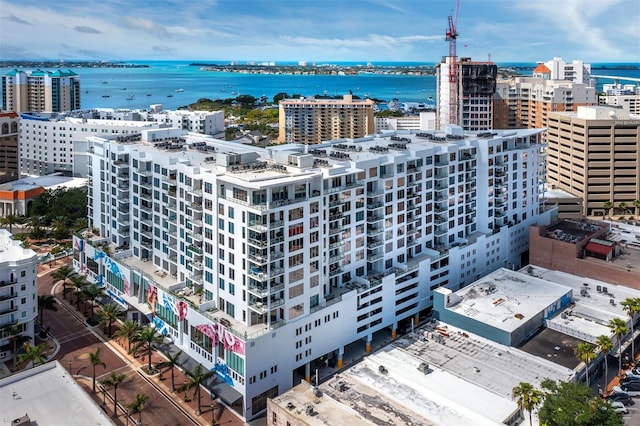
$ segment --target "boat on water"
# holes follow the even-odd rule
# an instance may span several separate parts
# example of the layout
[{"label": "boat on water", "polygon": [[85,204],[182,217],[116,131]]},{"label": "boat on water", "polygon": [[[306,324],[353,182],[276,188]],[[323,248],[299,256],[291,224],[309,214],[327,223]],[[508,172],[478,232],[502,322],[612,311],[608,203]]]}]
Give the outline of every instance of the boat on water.
[{"label": "boat on water", "polygon": [[179,93],[185,92],[183,91],[185,90],[181,88],[179,89],[174,90]]},{"label": "boat on water", "polygon": [[105,94],[101,96],[104,98],[108,98],[111,96],[107,94]]},{"label": "boat on water", "polygon": [[172,94],[168,94],[167,97],[169,97],[169,98],[174,96]]},{"label": "boat on water", "polygon": [[127,96],[126,100],[134,100],[135,98],[135,96],[131,93]]},{"label": "boat on water", "polygon": [[152,94],[151,93],[147,93],[146,96],[152,96]]}]

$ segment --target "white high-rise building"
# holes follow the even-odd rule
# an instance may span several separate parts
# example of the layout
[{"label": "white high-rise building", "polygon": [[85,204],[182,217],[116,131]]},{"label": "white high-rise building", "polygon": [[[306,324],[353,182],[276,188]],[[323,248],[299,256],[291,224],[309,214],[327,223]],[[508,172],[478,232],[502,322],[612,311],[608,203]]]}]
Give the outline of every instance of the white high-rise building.
[{"label": "white high-rise building", "polygon": [[572,81],[575,83],[582,83],[588,86],[593,86],[593,82],[591,80],[591,64],[586,64],[581,60],[574,60],[569,63],[565,62],[562,57],[554,57],[553,59],[544,63],[545,65],[551,72],[550,79],[555,80],[567,80]]},{"label": "white high-rise building", "polygon": [[341,369],[354,344],[369,352],[374,337],[390,339],[431,310],[433,289],[444,287],[456,290],[499,268],[519,266],[528,247],[528,226],[550,222],[552,211],[542,209],[539,190],[544,171],[540,130],[499,131],[465,135],[458,126],[448,126],[446,132],[399,132],[357,139],[346,139],[310,146],[284,145],[268,148],[250,147],[193,135],[183,136],[175,129],[154,129],[143,132],[141,142],[122,143],[97,137],[92,138],[89,199],[89,227],[100,232],[74,238],[74,268],[99,284],[138,321],[151,321],[194,360],[217,372],[218,381],[211,390],[248,420],[264,412],[267,399],[287,390],[304,378],[309,380],[316,365],[324,359]]},{"label": "white high-rise building", "polygon": [[34,322],[37,317],[37,275],[36,271],[37,261],[36,253],[32,250],[23,248],[21,241],[13,240],[11,233],[4,229],[0,231],[0,361],[9,360],[13,355],[13,347],[10,343],[12,335],[12,328],[16,326],[20,334],[26,337],[32,342],[34,337]]}]

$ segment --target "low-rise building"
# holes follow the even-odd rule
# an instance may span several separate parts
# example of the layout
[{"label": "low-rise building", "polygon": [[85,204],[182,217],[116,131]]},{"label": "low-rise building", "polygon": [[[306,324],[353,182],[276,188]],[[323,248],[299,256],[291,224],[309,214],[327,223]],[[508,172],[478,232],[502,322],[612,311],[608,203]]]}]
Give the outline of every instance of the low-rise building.
[{"label": "low-rise building", "polygon": [[0,112],[0,184],[6,182],[13,180],[18,179],[20,175],[19,164],[19,115],[14,112]]},{"label": "low-rise building", "polygon": [[617,225],[613,227],[607,223],[596,221],[564,219],[549,226],[534,226],[530,228],[529,233],[530,248],[529,253],[531,263],[546,268],[583,276],[613,284],[618,284],[633,288],[640,289],[640,272],[637,267],[640,263],[640,231],[633,227],[625,225]]}]

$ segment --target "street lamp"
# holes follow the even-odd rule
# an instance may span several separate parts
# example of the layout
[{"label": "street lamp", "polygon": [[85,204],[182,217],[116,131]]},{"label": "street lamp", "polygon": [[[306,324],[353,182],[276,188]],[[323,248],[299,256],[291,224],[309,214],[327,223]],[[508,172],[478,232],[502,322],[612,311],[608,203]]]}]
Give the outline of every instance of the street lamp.
[{"label": "street lamp", "polygon": [[70,368],[68,368],[70,376],[72,376],[72,361],[70,360],[68,361],[69,367]]},{"label": "street lamp", "polygon": [[215,405],[213,401],[212,400],[211,407],[211,411],[212,415],[211,420],[211,425],[214,426],[215,426],[215,414],[214,409]]}]

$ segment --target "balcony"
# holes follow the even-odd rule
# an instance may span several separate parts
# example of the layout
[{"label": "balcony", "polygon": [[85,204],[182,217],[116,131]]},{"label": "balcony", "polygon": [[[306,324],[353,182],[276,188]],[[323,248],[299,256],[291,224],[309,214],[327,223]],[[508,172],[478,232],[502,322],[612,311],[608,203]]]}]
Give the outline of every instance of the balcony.
[{"label": "balcony", "polygon": [[367,248],[371,249],[379,247],[383,245],[384,244],[384,240],[381,238],[373,238],[369,237],[368,239],[367,237]]},{"label": "balcony", "polygon": [[381,208],[384,207],[384,203],[380,202],[373,202],[367,204],[367,210],[376,210]]},{"label": "balcony", "polygon": [[256,221],[251,221],[248,226],[248,229],[254,231],[258,233],[264,233],[268,231],[268,227],[264,223]]},{"label": "balcony", "polygon": [[380,226],[367,226],[367,235],[372,236],[378,235],[384,231],[384,227]]},{"label": "balcony", "polygon": [[329,276],[332,277],[336,276],[344,272],[344,269],[341,267],[336,267],[334,268],[330,268],[329,272]]},{"label": "balcony", "polygon": [[266,239],[257,239],[248,237],[247,240],[248,244],[249,244],[255,247],[262,248],[266,248],[268,245],[268,243]]}]

